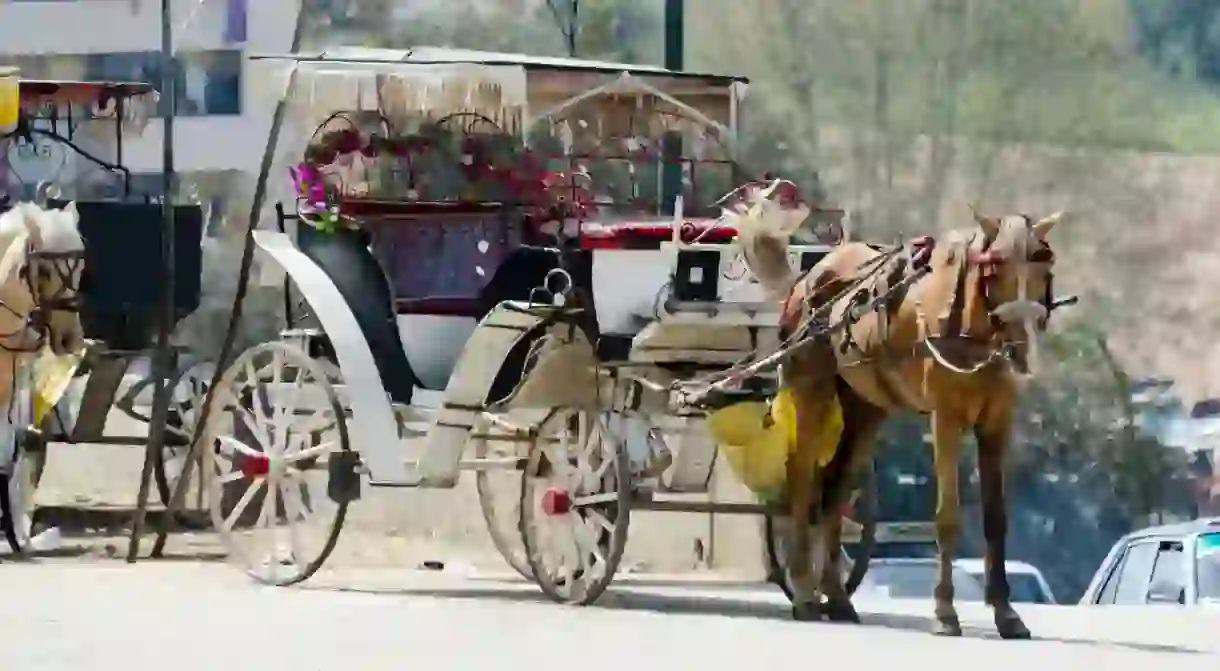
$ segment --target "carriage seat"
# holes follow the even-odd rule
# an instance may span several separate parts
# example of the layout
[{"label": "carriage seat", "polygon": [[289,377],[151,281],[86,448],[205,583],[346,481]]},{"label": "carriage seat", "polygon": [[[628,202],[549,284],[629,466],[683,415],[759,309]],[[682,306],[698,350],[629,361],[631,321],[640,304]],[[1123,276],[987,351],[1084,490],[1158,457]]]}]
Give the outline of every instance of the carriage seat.
[{"label": "carriage seat", "polygon": [[497,202],[437,202],[354,200],[343,205],[372,237],[371,251],[385,271],[394,295],[394,305],[396,313],[480,318],[489,310],[486,295],[499,277],[502,284],[501,267],[523,243],[523,227],[516,209]]}]

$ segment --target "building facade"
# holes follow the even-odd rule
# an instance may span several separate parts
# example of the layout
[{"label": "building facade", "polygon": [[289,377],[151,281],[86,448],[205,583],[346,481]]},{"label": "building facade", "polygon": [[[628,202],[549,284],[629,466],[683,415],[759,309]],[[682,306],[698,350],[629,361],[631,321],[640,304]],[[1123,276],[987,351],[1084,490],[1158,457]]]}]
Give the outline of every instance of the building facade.
[{"label": "building facade", "polygon": [[[271,117],[265,100],[248,84],[249,54],[288,52],[300,0],[171,0],[176,58],[176,94],[174,140],[176,169],[183,180],[213,185],[208,191],[224,192],[223,185],[256,171],[267,139]],[[0,3],[0,64],[20,66],[23,77],[33,79],[139,81],[161,84],[161,0],[9,0]],[[160,118],[154,118],[142,136],[125,140],[123,162],[135,175],[134,190],[152,195],[159,194],[164,126]],[[163,99],[156,114],[162,118],[169,111]]]}]

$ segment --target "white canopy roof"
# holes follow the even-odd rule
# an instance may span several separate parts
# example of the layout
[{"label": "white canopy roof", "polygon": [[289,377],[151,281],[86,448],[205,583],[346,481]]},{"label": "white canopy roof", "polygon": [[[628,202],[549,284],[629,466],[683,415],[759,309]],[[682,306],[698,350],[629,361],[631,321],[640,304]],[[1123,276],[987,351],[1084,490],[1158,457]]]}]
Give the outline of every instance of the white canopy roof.
[{"label": "white canopy roof", "polygon": [[[320,52],[252,57],[269,65],[253,69],[252,75],[272,78],[257,88],[278,94],[287,93],[295,119],[320,121],[336,110],[378,110],[391,119],[422,113],[444,115],[459,112],[477,112],[508,128],[522,128],[543,110],[531,110],[530,73],[582,73],[598,75],[634,75],[641,81],[702,80],[705,86],[723,89],[726,95],[741,96],[746,82],[745,78],[672,71],[653,66],[433,47],[402,49],[335,47]],[[563,97],[577,96],[590,86],[585,84]]]}]

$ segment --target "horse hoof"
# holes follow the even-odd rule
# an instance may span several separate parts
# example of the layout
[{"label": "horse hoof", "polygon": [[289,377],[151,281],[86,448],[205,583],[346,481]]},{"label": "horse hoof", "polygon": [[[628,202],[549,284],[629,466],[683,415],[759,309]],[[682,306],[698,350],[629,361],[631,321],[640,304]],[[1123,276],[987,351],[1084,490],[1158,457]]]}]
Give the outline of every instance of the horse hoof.
[{"label": "horse hoof", "polygon": [[962,636],[962,630],[959,619],[955,616],[943,617],[938,617],[933,621],[932,632],[935,636],[954,637],[958,637]]},{"label": "horse hoof", "polygon": [[824,605],[823,610],[827,618],[831,622],[860,624],[861,620],[857,611],[849,600],[845,598],[831,599]]},{"label": "horse hoof", "polygon": [[1011,618],[997,619],[996,624],[997,631],[1002,639],[1009,640],[1030,640],[1032,636],[1030,631],[1019,617],[1014,614]]},{"label": "horse hoof", "polygon": [[800,622],[813,622],[821,620],[822,614],[819,605],[816,603],[809,603],[793,604],[792,609],[792,615],[794,620]]}]

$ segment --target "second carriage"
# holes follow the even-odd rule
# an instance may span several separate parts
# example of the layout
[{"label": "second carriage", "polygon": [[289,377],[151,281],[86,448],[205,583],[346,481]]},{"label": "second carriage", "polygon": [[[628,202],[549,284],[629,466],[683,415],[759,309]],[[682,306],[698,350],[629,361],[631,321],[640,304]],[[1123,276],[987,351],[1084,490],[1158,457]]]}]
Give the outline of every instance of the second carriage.
[{"label": "second carriage", "polygon": [[[707,493],[717,454],[702,411],[673,407],[670,386],[771,354],[780,346],[777,312],[746,273],[720,217],[720,195],[744,180],[730,158],[745,79],[608,63],[425,48],[406,51],[350,49],[262,58],[288,78],[283,104],[292,124],[315,130],[304,146],[287,146],[297,206],[277,206],[279,228],[250,235],[266,267],[283,271],[288,327],[280,338],[238,354],[211,389],[196,445],[205,456],[213,521],[249,574],[266,583],[289,584],[309,578],[333,551],[349,505],[365,487],[453,487],[463,471],[475,471],[491,535],[509,563],[556,601],[589,604],[609,585],[624,553],[632,510],[768,514],[764,504],[696,501],[673,494]],[[873,482],[866,476],[857,509],[850,588],[860,583],[876,533]],[[835,244],[841,211],[818,211],[823,238],[794,248],[793,263],[807,269]],[[783,561],[768,524],[766,547],[775,580],[785,586]],[[497,509],[500,485],[520,505]]]}]

